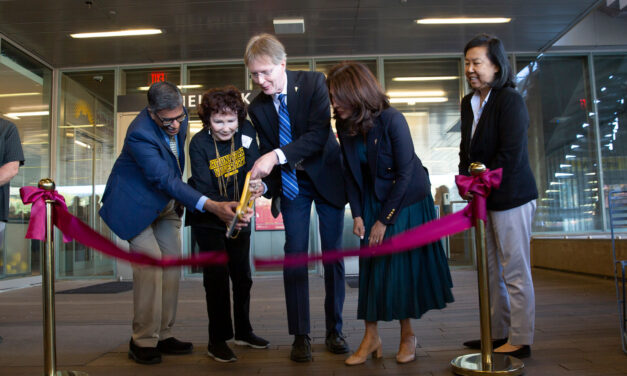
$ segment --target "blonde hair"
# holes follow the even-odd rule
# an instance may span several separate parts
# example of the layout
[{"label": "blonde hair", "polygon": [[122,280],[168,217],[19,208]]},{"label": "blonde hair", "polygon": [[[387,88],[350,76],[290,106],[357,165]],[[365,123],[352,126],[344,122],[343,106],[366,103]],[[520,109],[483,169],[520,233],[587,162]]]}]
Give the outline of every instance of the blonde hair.
[{"label": "blonde hair", "polygon": [[244,59],[246,65],[248,65],[254,61],[263,58],[270,58],[271,62],[276,65],[280,64],[287,57],[283,44],[274,36],[270,34],[264,33],[252,37],[247,44]]}]

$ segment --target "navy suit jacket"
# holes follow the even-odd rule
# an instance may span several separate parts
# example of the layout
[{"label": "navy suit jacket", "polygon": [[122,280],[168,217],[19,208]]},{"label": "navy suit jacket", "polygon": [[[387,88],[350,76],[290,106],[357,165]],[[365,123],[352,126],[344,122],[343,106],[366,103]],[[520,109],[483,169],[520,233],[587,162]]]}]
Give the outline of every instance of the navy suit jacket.
[{"label": "navy suit jacket", "polygon": [[493,89],[483,110],[473,138],[471,140],[471,131],[474,118],[471,103],[472,93],[463,98],[461,105],[461,136],[459,174],[469,176],[468,168],[471,162],[481,162],[489,169],[503,168],[503,178],[499,189],[493,190],[487,200],[487,209],[496,211],[512,209],[537,198],[538,194],[534,177],[530,167],[528,153],[527,131],[529,126],[529,115],[522,96],[513,88],[505,87],[501,89]]},{"label": "navy suit jacket", "polygon": [[[396,109],[389,107],[383,111],[374,121],[374,126],[368,133],[366,139],[367,159],[370,176],[374,178],[374,190],[376,197],[382,204],[381,210],[378,220],[387,225],[394,224],[397,216],[401,209],[424,199],[428,193],[430,188],[428,173],[415,153],[409,127],[403,115]],[[346,183],[348,197],[353,217],[359,217],[363,215],[364,183],[372,185],[372,181],[364,182],[360,161],[357,153],[356,144],[363,135],[349,136],[340,132],[339,137],[347,171],[344,175]]]},{"label": "navy suit jacket", "polygon": [[[311,180],[316,190],[323,198],[336,207],[341,208],[346,204],[346,197],[342,175],[340,149],[330,125],[330,103],[324,75],[318,72],[294,71],[287,70],[287,104],[292,134],[292,142],[281,148],[287,159],[285,166],[292,169],[300,164]],[[262,93],[256,96],[248,108],[248,112],[260,139],[260,151],[262,155],[279,147],[279,124],[278,115],[271,96]],[[272,172],[264,181],[268,187],[266,197],[273,198],[281,196],[282,189],[280,167],[276,165]]]},{"label": "navy suit jacket", "polygon": [[186,119],[181,125],[178,135],[178,145],[180,167],[166,140],[164,134],[145,109],[133,120],[128,129],[121,154],[117,159],[108,180],[102,199],[102,207],[98,213],[114,233],[124,240],[128,240],[139,234],[153,222],[171,199],[174,199],[193,211],[202,194],[182,181],[185,160],[184,147],[188,124]]}]

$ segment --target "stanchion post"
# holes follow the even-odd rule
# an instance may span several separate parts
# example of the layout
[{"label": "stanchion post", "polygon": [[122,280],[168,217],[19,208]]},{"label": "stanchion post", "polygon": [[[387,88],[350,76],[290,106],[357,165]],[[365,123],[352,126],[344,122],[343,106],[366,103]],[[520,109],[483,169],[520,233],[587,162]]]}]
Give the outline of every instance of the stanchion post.
[{"label": "stanchion post", "polygon": [[[451,361],[451,366],[455,374],[467,376],[482,375],[502,375],[515,376],[523,373],[524,366],[523,362],[514,357],[493,352],[491,330],[490,305],[488,277],[488,269],[486,248],[485,221],[480,218],[474,218],[477,261],[480,319],[481,343],[481,353],[473,353],[460,356]],[[473,176],[478,176],[486,172],[486,166],[480,163],[471,163],[469,170]]]},{"label": "stanchion post", "polygon": [[[43,301],[43,332],[44,339],[43,343],[44,349],[44,376],[56,376],[56,360],[55,307],[54,268],[55,264],[54,259],[54,252],[53,211],[54,200],[46,200],[46,238],[43,259],[42,285]],[[44,189],[48,191],[54,191],[55,187],[55,183],[50,179],[41,179],[38,185],[40,189]]]},{"label": "stanchion post", "polygon": [[[55,304],[55,267],[54,236],[53,210],[54,200],[46,200],[46,238],[43,259],[42,284],[43,303],[44,359],[44,376],[88,376],[88,374],[80,371],[56,371],[56,339]],[[47,178],[39,180],[38,187],[48,191],[55,191],[55,184],[52,179]]]}]

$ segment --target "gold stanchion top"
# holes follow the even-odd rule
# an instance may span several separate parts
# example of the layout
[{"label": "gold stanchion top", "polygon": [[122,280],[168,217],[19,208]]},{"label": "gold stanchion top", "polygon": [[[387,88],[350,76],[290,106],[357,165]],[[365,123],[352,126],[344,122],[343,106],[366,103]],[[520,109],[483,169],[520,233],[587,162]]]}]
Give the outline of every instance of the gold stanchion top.
[{"label": "gold stanchion top", "polygon": [[55,190],[56,186],[53,180],[49,178],[43,178],[45,179],[41,179],[38,183],[38,188],[46,190],[51,191]]},{"label": "gold stanchion top", "polygon": [[469,168],[469,172],[470,172],[472,176],[477,176],[485,172],[486,171],[486,167],[483,163],[479,162],[474,162],[470,164]]}]

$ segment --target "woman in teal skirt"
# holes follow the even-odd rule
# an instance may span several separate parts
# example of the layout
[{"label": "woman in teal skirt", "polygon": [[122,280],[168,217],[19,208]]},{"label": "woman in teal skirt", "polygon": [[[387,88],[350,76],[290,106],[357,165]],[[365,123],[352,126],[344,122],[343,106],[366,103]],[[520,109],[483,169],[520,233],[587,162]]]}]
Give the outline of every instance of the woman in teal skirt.
[{"label": "woman in teal skirt", "polygon": [[[427,171],[415,153],[409,127],[403,115],[389,105],[389,101],[375,77],[365,65],[354,62],[342,62],[329,71],[327,82],[344,160],[347,193],[354,221],[353,233],[362,239],[362,246],[375,246],[389,238],[435,219],[435,210]],[[417,342],[409,319],[419,319],[427,310],[443,308],[453,300],[451,276],[440,241],[428,245],[393,255],[359,258],[359,283],[358,318],[365,320],[365,334],[358,350],[345,360],[347,365],[363,364],[371,352],[375,358],[381,356],[381,343],[377,329],[377,321],[400,320],[401,338],[396,359],[400,364],[414,361]]]}]

